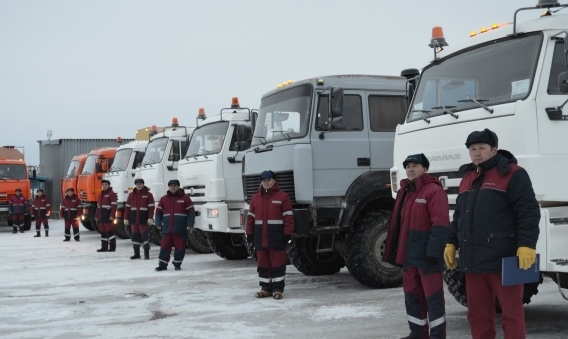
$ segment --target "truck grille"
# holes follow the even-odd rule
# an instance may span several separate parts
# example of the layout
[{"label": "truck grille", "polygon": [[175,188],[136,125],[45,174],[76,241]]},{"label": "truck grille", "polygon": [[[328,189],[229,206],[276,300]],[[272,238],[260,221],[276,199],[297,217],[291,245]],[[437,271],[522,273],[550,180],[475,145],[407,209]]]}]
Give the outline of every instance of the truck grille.
[{"label": "truck grille", "polygon": [[[294,177],[292,170],[285,172],[275,172],[277,179],[278,184],[281,190],[285,192],[289,195],[292,205],[296,204],[295,196]],[[258,192],[261,182],[259,173],[255,175],[243,176],[244,184],[245,190],[246,188],[245,201],[249,204],[252,196],[252,195]]]}]

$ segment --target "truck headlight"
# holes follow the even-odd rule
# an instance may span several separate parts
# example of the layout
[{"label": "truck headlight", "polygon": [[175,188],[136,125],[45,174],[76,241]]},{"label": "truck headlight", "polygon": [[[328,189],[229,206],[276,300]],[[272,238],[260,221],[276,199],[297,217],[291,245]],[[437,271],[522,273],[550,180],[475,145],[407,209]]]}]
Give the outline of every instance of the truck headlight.
[{"label": "truck headlight", "polygon": [[207,217],[210,218],[219,218],[219,210],[217,209],[207,209]]}]

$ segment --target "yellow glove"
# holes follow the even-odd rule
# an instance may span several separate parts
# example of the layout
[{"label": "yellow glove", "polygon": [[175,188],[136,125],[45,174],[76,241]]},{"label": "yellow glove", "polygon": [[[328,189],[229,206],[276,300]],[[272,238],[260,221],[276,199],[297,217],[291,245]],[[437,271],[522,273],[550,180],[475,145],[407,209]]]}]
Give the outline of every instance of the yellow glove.
[{"label": "yellow glove", "polygon": [[128,219],[124,219],[123,221],[124,225],[128,226],[129,224],[129,220]]},{"label": "yellow glove", "polygon": [[457,268],[457,262],[455,258],[456,254],[456,248],[454,244],[451,244],[447,243],[444,252],[444,259],[445,263],[448,268],[448,269],[453,270]]},{"label": "yellow glove", "polygon": [[534,263],[536,259],[536,250],[528,247],[520,246],[517,251],[517,255],[519,262],[519,268],[525,270],[526,270],[531,267]]},{"label": "yellow glove", "polygon": [[154,225],[154,220],[152,219],[148,219],[147,224],[150,226]]}]

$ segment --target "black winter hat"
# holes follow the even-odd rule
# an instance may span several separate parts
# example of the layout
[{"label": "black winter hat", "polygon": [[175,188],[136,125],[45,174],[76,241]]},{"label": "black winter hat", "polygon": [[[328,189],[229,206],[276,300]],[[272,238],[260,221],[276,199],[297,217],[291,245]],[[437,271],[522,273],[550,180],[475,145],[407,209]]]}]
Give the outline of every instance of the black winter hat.
[{"label": "black winter hat", "polygon": [[272,171],[270,170],[266,170],[261,173],[260,178],[261,180],[266,179],[271,179],[277,180],[276,174]]},{"label": "black winter hat", "polygon": [[168,186],[175,185],[180,186],[180,181],[176,179],[171,179],[173,180],[169,180],[168,185]]},{"label": "black winter hat", "polygon": [[421,154],[415,154],[407,156],[407,157],[403,163],[403,167],[406,168],[407,164],[410,163],[414,163],[421,164],[423,167],[428,169],[430,164],[428,160],[424,154],[420,153]]},{"label": "black winter hat", "polygon": [[144,184],[144,180],[140,178],[136,179],[135,178],[134,184],[136,184],[140,183]]},{"label": "black winter hat", "polygon": [[468,149],[472,144],[478,144],[482,143],[490,145],[492,147],[498,147],[498,138],[496,133],[486,128],[482,131],[475,131],[470,133],[465,144]]},{"label": "black winter hat", "polygon": [[110,181],[105,179],[106,180],[102,180],[101,182],[102,184],[107,183],[109,185],[110,185]]}]

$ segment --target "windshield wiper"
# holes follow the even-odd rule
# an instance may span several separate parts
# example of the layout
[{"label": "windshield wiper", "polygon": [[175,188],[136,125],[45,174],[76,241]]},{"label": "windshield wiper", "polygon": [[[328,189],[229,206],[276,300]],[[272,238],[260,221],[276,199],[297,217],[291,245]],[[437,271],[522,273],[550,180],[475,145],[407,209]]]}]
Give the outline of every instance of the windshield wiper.
[{"label": "windshield wiper", "polygon": [[460,117],[457,115],[451,110],[457,106],[445,106],[443,105],[441,106],[432,107],[432,109],[440,109],[444,110],[441,112],[444,114],[449,114],[456,119],[457,119]]},{"label": "windshield wiper", "polygon": [[273,132],[278,132],[282,134],[287,140],[288,141],[292,140],[291,139],[291,138],[288,133],[285,132],[281,130],[273,130]]},{"label": "windshield wiper", "polygon": [[252,136],[255,138],[259,139],[259,140],[263,146],[266,145],[266,139],[264,137],[260,136]]},{"label": "windshield wiper", "polygon": [[430,123],[430,119],[426,118],[424,114],[424,113],[428,115],[429,117],[431,111],[425,110],[412,110],[411,113],[419,113],[423,120],[429,124]]},{"label": "windshield wiper", "polygon": [[488,107],[481,102],[485,101],[489,101],[486,99],[479,99],[469,98],[471,99],[466,99],[458,100],[458,102],[473,102],[477,104],[481,107],[487,111],[492,114],[494,111],[493,109]]}]

